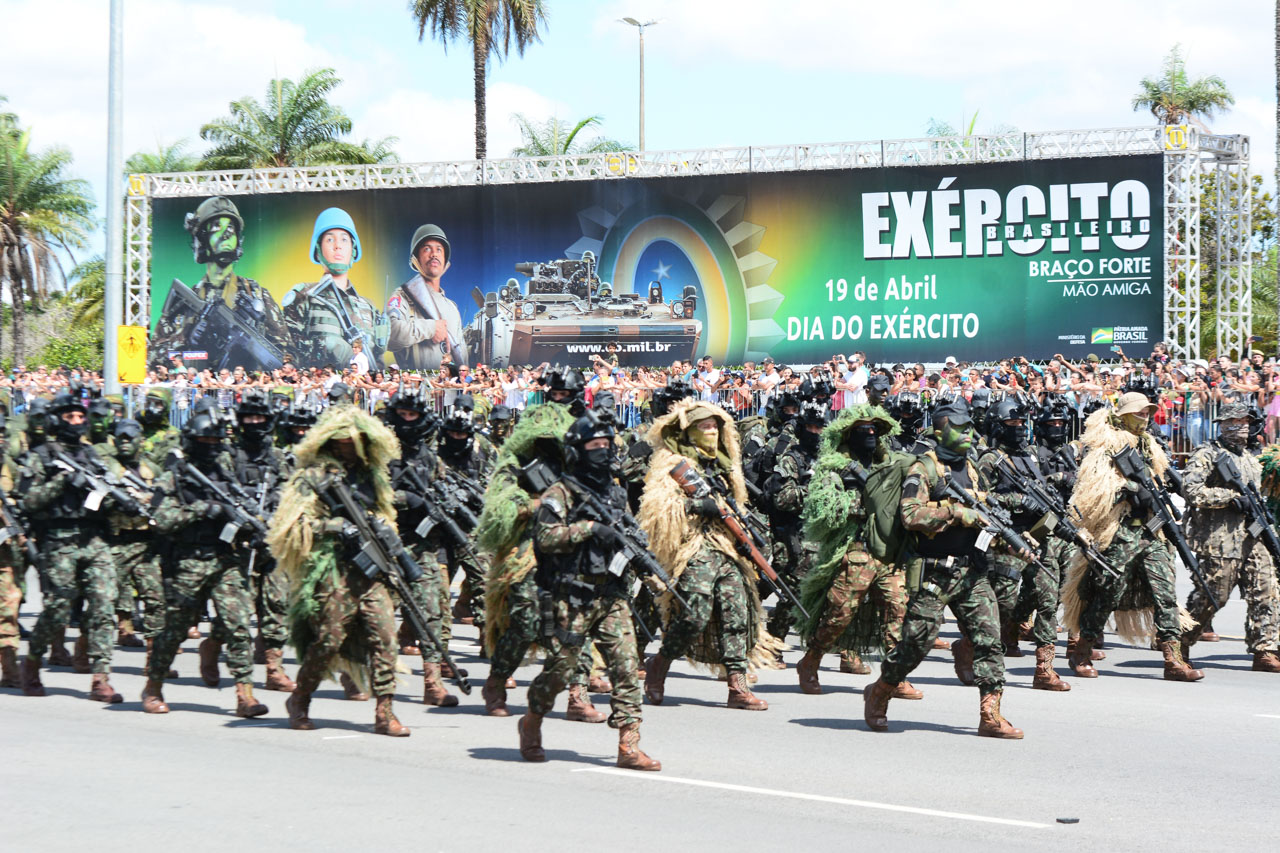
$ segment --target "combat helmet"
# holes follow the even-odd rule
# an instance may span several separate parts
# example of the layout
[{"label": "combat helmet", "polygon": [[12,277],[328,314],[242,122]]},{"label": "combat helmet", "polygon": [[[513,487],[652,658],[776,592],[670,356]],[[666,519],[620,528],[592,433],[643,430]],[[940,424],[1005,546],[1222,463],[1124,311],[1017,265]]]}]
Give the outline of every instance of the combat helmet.
[{"label": "combat helmet", "polygon": [[207,223],[219,217],[228,217],[233,221],[238,239],[233,257],[218,259],[224,266],[242,258],[244,243],[243,229],[244,224],[243,219],[234,203],[222,196],[214,196],[201,203],[194,212],[188,213],[184,219],[184,228],[191,235],[193,255],[197,264],[206,264],[214,259],[208,245]]},{"label": "combat helmet", "polygon": [[351,237],[353,245],[351,264],[356,263],[361,257],[361,243],[353,220],[349,213],[339,207],[331,207],[322,211],[316,218],[311,239],[311,259],[315,264],[325,265],[320,253],[320,240],[324,233],[330,230],[339,229],[347,231]]},{"label": "combat helmet", "polygon": [[445,254],[445,263],[449,264],[451,256],[451,246],[444,232],[439,226],[432,224],[424,224],[417,228],[412,238],[410,246],[410,266],[418,272],[416,254],[422,243],[429,239],[435,239],[443,245]]}]

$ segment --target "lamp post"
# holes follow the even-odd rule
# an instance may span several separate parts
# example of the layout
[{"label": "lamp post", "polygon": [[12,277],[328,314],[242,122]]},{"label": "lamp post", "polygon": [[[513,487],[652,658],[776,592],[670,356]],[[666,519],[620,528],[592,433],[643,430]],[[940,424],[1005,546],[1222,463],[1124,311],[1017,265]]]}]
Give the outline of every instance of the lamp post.
[{"label": "lamp post", "polygon": [[626,17],[619,20],[622,22],[636,27],[639,32],[639,151],[643,152],[645,148],[645,120],[644,87],[644,29],[660,22],[656,20],[650,20],[642,23],[634,18]]},{"label": "lamp post", "polygon": [[103,376],[105,393],[118,393],[120,389],[117,352],[118,330],[122,318],[123,298],[123,184],[122,113],[123,89],[123,0],[111,0],[109,17],[109,62],[107,158],[106,215],[106,269],[104,293],[104,360]]}]

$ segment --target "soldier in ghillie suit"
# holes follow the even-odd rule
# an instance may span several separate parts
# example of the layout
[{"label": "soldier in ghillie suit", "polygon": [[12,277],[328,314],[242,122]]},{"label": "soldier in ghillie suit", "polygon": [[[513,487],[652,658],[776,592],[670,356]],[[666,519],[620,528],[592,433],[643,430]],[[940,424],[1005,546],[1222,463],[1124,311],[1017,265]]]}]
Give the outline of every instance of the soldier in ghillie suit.
[{"label": "soldier in ghillie suit", "polygon": [[291,728],[309,731],[315,727],[308,715],[311,696],[323,680],[345,670],[362,690],[369,683],[376,702],[374,733],[407,737],[411,731],[400,723],[391,708],[395,685],[396,653],[395,605],[391,591],[383,579],[369,577],[351,560],[352,521],[331,513],[320,493],[329,477],[344,481],[358,501],[386,523],[395,526],[394,495],[387,466],[400,452],[393,432],[356,406],[341,405],[328,408],[295,449],[297,468],[284,489],[279,506],[271,520],[268,544],[280,567],[291,580],[290,637],[300,660],[293,692],[287,703]]},{"label": "soldier in ghillie suit", "polygon": [[[913,457],[891,450],[892,439],[900,427],[880,406],[861,404],[842,410],[837,419],[822,431],[820,454],[804,502],[805,536],[821,546],[813,568],[800,586],[800,597],[811,617],[797,626],[808,647],[796,668],[802,693],[821,694],[818,672],[822,656],[828,652],[850,650],[860,653],[892,648],[899,641],[908,598],[904,571],[896,564],[905,537],[897,520],[902,476]],[[895,688],[894,698],[920,699],[923,695],[905,680]],[[859,484],[859,474],[866,474],[868,482]],[[851,471],[855,463],[862,471]]]},{"label": "soldier in ghillie suit", "polygon": [[1107,619],[1114,612],[1117,633],[1136,645],[1147,646],[1154,630],[1165,660],[1164,678],[1177,681],[1198,681],[1205,673],[1190,667],[1182,656],[1179,643],[1184,632],[1195,626],[1190,617],[1180,613],[1176,599],[1173,549],[1162,531],[1152,533],[1147,525],[1156,497],[1122,475],[1111,457],[1128,447],[1138,450],[1152,480],[1162,479],[1170,464],[1165,453],[1146,431],[1153,404],[1141,392],[1128,392],[1120,398],[1113,413],[1103,409],[1089,416],[1082,439],[1088,450],[1080,469],[1071,504],[1080,515],[1080,527],[1087,531],[1119,575],[1118,579],[1077,555],[1061,597],[1069,632],[1079,632],[1079,640],[1068,642],[1068,661],[1077,677],[1098,677],[1090,658],[1093,645],[1101,636]]},{"label": "soldier in ghillie suit", "polygon": [[[728,682],[728,708],[767,711],[767,703],[752,694],[748,681],[748,666],[770,665],[783,644],[766,632],[754,566],[737,552],[736,541],[722,520],[722,494],[744,505],[746,498],[737,433],[731,417],[716,405],[688,399],[673,406],[667,415],[656,420],[647,439],[654,448],[638,518],[656,558],[669,574],[689,608],[682,607],[667,593],[659,601],[665,621],[662,648],[646,665],[645,695],[654,704],[662,704],[666,676],[672,661],[687,656],[696,663],[725,668]],[[712,486],[713,494],[691,499],[670,473],[681,461],[691,466]]]},{"label": "soldier in ghillie suit", "polygon": [[[521,478],[522,467],[539,458],[557,472],[563,464],[562,437],[575,420],[568,407],[575,392],[569,388],[549,389],[547,402],[527,409],[503,445],[485,495],[485,502],[476,532],[478,546],[491,557],[485,592],[485,647],[491,659],[490,671],[482,690],[486,715],[507,716],[506,689],[516,686],[510,678],[542,634],[531,521],[540,506],[540,495],[531,492]],[[570,696],[570,713],[574,712],[574,693]]]},{"label": "soldier in ghillie suit", "polygon": [[864,720],[873,731],[887,731],[887,707],[895,689],[932,649],[945,608],[949,605],[973,648],[975,680],[981,695],[978,735],[1019,740],[1024,734],[1002,717],[1000,706],[1005,677],[995,597],[988,578],[985,551],[989,544],[979,513],[945,494],[948,482],[973,496],[977,491],[978,471],[968,457],[975,441],[969,409],[961,398],[939,405],[933,412],[932,435],[904,478],[900,506],[902,525],[915,535],[907,546],[920,564],[907,573],[920,576],[919,587],[910,595],[901,639],[886,655],[879,680],[864,690]]},{"label": "soldier in ghillie suit", "polygon": [[[1247,650],[1253,654],[1253,671],[1280,672],[1280,603],[1274,558],[1258,536],[1251,533],[1245,495],[1228,484],[1216,467],[1219,457],[1225,453],[1246,484],[1258,488],[1262,474],[1261,464],[1247,448],[1249,433],[1249,408],[1241,402],[1224,405],[1218,416],[1219,438],[1199,448],[1189,461],[1182,478],[1190,508],[1186,529],[1191,547],[1201,559],[1200,565],[1216,597],[1212,603],[1199,585],[1194,587],[1185,605],[1193,618],[1203,625],[1217,609],[1225,605],[1233,587],[1238,587],[1247,607],[1245,626]],[[1200,626],[1182,635],[1184,657],[1200,636]]]},{"label": "soldier in ghillie suit", "polygon": [[[627,513],[626,491],[612,477],[615,454],[612,420],[590,411],[575,421],[564,438],[566,462],[562,477],[543,492],[533,526],[539,588],[549,594],[555,627],[545,641],[549,651],[542,672],[528,690],[528,712],[518,723],[521,756],[536,763],[547,759],[541,744],[541,721],[552,710],[556,695],[571,684],[584,656],[589,657],[588,638],[599,648],[612,680],[610,726],[619,730],[618,767],[656,772],[662,765],[639,749],[642,696],[638,678],[639,654],[627,602],[634,577],[628,566],[617,567],[624,542],[609,522]],[[603,506],[608,514],[603,519],[591,510],[592,502]]]}]

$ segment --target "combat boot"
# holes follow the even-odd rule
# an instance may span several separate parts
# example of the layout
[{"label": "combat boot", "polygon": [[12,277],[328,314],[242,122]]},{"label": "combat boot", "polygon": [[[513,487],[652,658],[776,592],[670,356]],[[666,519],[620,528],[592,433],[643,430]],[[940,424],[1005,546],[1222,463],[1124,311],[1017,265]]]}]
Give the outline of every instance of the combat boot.
[{"label": "combat boot", "polygon": [[940,636],[935,638],[932,648],[935,650],[951,650],[951,643]]},{"label": "combat boot", "polygon": [[395,737],[407,737],[411,735],[410,729],[399,722],[392,708],[393,696],[389,694],[376,696],[375,719],[374,733]]},{"label": "combat boot", "polygon": [[194,640],[202,639],[202,635],[197,624],[189,627],[187,634],[187,639]]},{"label": "combat boot", "polygon": [[530,711],[518,720],[519,746],[520,753],[524,760],[532,762],[543,762],[547,759],[541,741],[541,726],[543,715],[537,714]]},{"label": "combat boot", "polygon": [[1007,739],[1022,739],[1024,735],[1023,731],[1014,727],[1001,715],[1000,708],[1002,693],[998,691],[982,695],[980,703],[980,723],[978,729],[978,735],[983,736]]},{"label": "combat boot", "polygon": [[115,691],[109,683],[109,677],[107,673],[95,673],[92,677],[92,684],[88,699],[108,704],[118,704],[123,702],[123,696]]},{"label": "combat boot", "polygon": [[566,720],[571,721],[591,723],[601,723],[607,719],[607,715],[596,710],[592,704],[584,688],[580,685],[571,685],[568,691],[568,707],[566,713]]},{"label": "combat boot", "polygon": [[21,686],[21,680],[17,658],[17,650],[11,646],[0,649],[0,688],[16,688]]},{"label": "combat boot", "polygon": [[1182,655],[1177,643],[1173,641],[1162,641],[1159,646],[1164,658],[1164,679],[1169,680],[1188,682],[1198,681],[1204,678],[1204,671],[1191,668],[1186,662]]},{"label": "combat boot", "polygon": [[646,667],[646,676],[644,686],[644,693],[650,704],[661,705],[665,697],[665,680],[672,662],[660,652],[651,657]]},{"label": "combat boot", "polygon": [[28,655],[23,658],[20,668],[20,675],[23,693],[27,696],[40,697],[46,696],[46,692],[40,678],[41,663],[39,658]]},{"label": "combat boot", "polygon": [[74,653],[72,657],[72,671],[79,674],[88,674],[92,672],[92,668],[88,654],[88,645],[87,634],[82,632],[77,639],[74,646]]},{"label": "combat boot", "polygon": [[887,718],[887,710],[888,704],[894,693],[894,687],[881,679],[877,680],[863,690],[864,702],[864,721],[872,731],[883,732],[888,731]]},{"label": "combat boot", "polygon": [[236,687],[236,704],[235,715],[244,718],[252,718],[267,714],[269,709],[263,704],[256,701],[253,695],[251,683],[237,682]]},{"label": "combat boot", "polygon": [[485,703],[485,714],[489,716],[506,717],[511,715],[506,706],[506,691],[503,680],[491,673],[486,679],[482,687],[481,696]]},{"label": "combat boot", "polygon": [[145,647],[145,642],[137,634],[132,619],[128,617],[124,617],[119,620],[118,628],[117,643],[120,647],[136,648]]},{"label": "combat boot", "polygon": [[1022,657],[1023,653],[1019,646],[1019,625],[1015,622],[1011,621],[1002,625],[1002,634],[1001,638],[1003,646],[1003,654],[1007,657]]},{"label": "combat boot", "polygon": [[974,652],[972,644],[967,637],[962,637],[952,644],[953,664],[956,676],[963,685],[970,686],[975,685],[974,658]]},{"label": "combat boot", "polygon": [[923,693],[911,685],[910,682],[905,679],[894,688],[892,698],[908,700],[919,700],[923,699]]},{"label": "combat boot", "polygon": [[289,715],[289,724],[291,729],[311,731],[316,728],[314,724],[309,717],[309,707],[311,699],[311,694],[310,690],[305,691],[300,687],[296,687],[292,693],[286,701],[286,708]]},{"label": "combat boot", "polygon": [[346,672],[340,673],[339,682],[344,692],[344,696],[347,700],[354,701],[366,701],[370,698],[368,693],[361,691],[352,678]]},{"label": "combat boot", "polygon": [[1092,664],[1092,641],[1080,637],[1068,639],[1067,653],[1069,666],[1077,677],[1086,678],[1094,678],[1098,677],[1097,671]]},{"label": "combat boot", "polygon": [[141,695],[142,708],[145,713],[152,714],[167,714],[170,710],[169,706],[165,703],[162,693],[163,682],[149,678]]},{"label": "combat boot", "polygon": [[609,680],[606,676],[593,674],[589,678],[587,688],[589,693],[598,694],[610,694],[612,691],[612,686]]},{"label": "combat boot", "polygon": [[424,704],[441,707],[453,707],[459,704],[458,698],[447,691],[440,678],[439,664],[433,663],[423,663],[424,670],[423,681],[424,689],[423,700]]},{"label": "combat boot", "polygon": [[640,736],[638,723],[623,724],[619,729],[619,744],[617,762],[617,766],[621,768],[645,771],[661,771],[661,763],[641,751],[639,747]]},{"label": "combat boot", "polygon": [[203,682],[210,687],[218,687],[220,683],[220,677],[218,663],[221,650],[221,644],[211,636],[202,641],[198,646],[200,675]]},{"label": "combat boot", "polygon": [[738,709],[756,711],[764,711],[768,709],[768,702],[755,696],[750,689],[746,672],[735,671],[728,674],[728,692],[727,707],[731,709]]},{"label": "combat boot", "polygon": [[519,686],[516,681],[513,677],[508,677],[505,681],[504,688],[510,690],[515,689]]},{"label": "combat boot", "polygon": [[398,631],[397,640],[399,644],[399,654],[404,655],[419,656],[421,652],[416,635],[411,623],[405,621],[401,625]]},{"label": "combat boot", "polygon": [[1068,691],[1072,688],[1058,676],[1053,666],[1055,647],[1051,644],[1037,646],[1035,653],[1036,659],[1036,667],[1032,685],[1032,689],[1037,689],[1062,692]]},{"label": "combat boot", "polygon": [[1255,652],[1251,669],[1255,671],[1274,673],[1280,672],[1280,658],[1274,650],[1262,651]]},{"label": "combat boot", "polygon": [[821,694],[822,690],[818,675],[822,654],[816,647],[811,647],[799,661],[796,668],[800,688],[802,693],[813,695]]},{"label": "combat boot", "polygon": [[840,672],[848,674],[867,675],[871,674],[871,667],[863,662],[856,653],[846,651],[841,653]]},{"label": "combat boot", "polygon": [[1034,641],[1035,637],[1033,632],[1034,626],[1034,619],[1018,624],[1018,635],[1020,641]]},{"label": "combat boot", "polygon": [[65,627],[58,630],[51,640],[48,661],[49,666],[66,667],[72,667],[72,659],[65,646]]},{"label": "combat boot", "polygon": [[264,649],[264,653],[266,665],[266,676],[264,686],[266,690],[285,692],[292,692],[297,685],[288,677],[283,668],[283,649]]}]

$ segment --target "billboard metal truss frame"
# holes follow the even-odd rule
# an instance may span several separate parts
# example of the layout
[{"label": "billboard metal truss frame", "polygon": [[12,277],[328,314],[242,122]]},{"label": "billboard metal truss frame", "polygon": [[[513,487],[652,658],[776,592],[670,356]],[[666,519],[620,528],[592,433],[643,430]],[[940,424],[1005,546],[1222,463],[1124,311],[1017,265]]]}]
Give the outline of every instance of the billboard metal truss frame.
[{"label": "billboard metal truss frame", "polygon": [[435,163],[297,167],[130,176],[126,207],[126,324],[150,325],[151,204],[153,199],[351,190],[470,186],[566,181],[982,163],[1161,153],[1164,157],[1164,334],[1176,356],[1200,356],[1200,254],[1201,174],[1214,170],[1217,213],[1217,351],[1238,357],[1247,350],[1251,323],[1249,137],[1208,135],[1188,126],[1158,126],[812,144],[636,152]]}]

